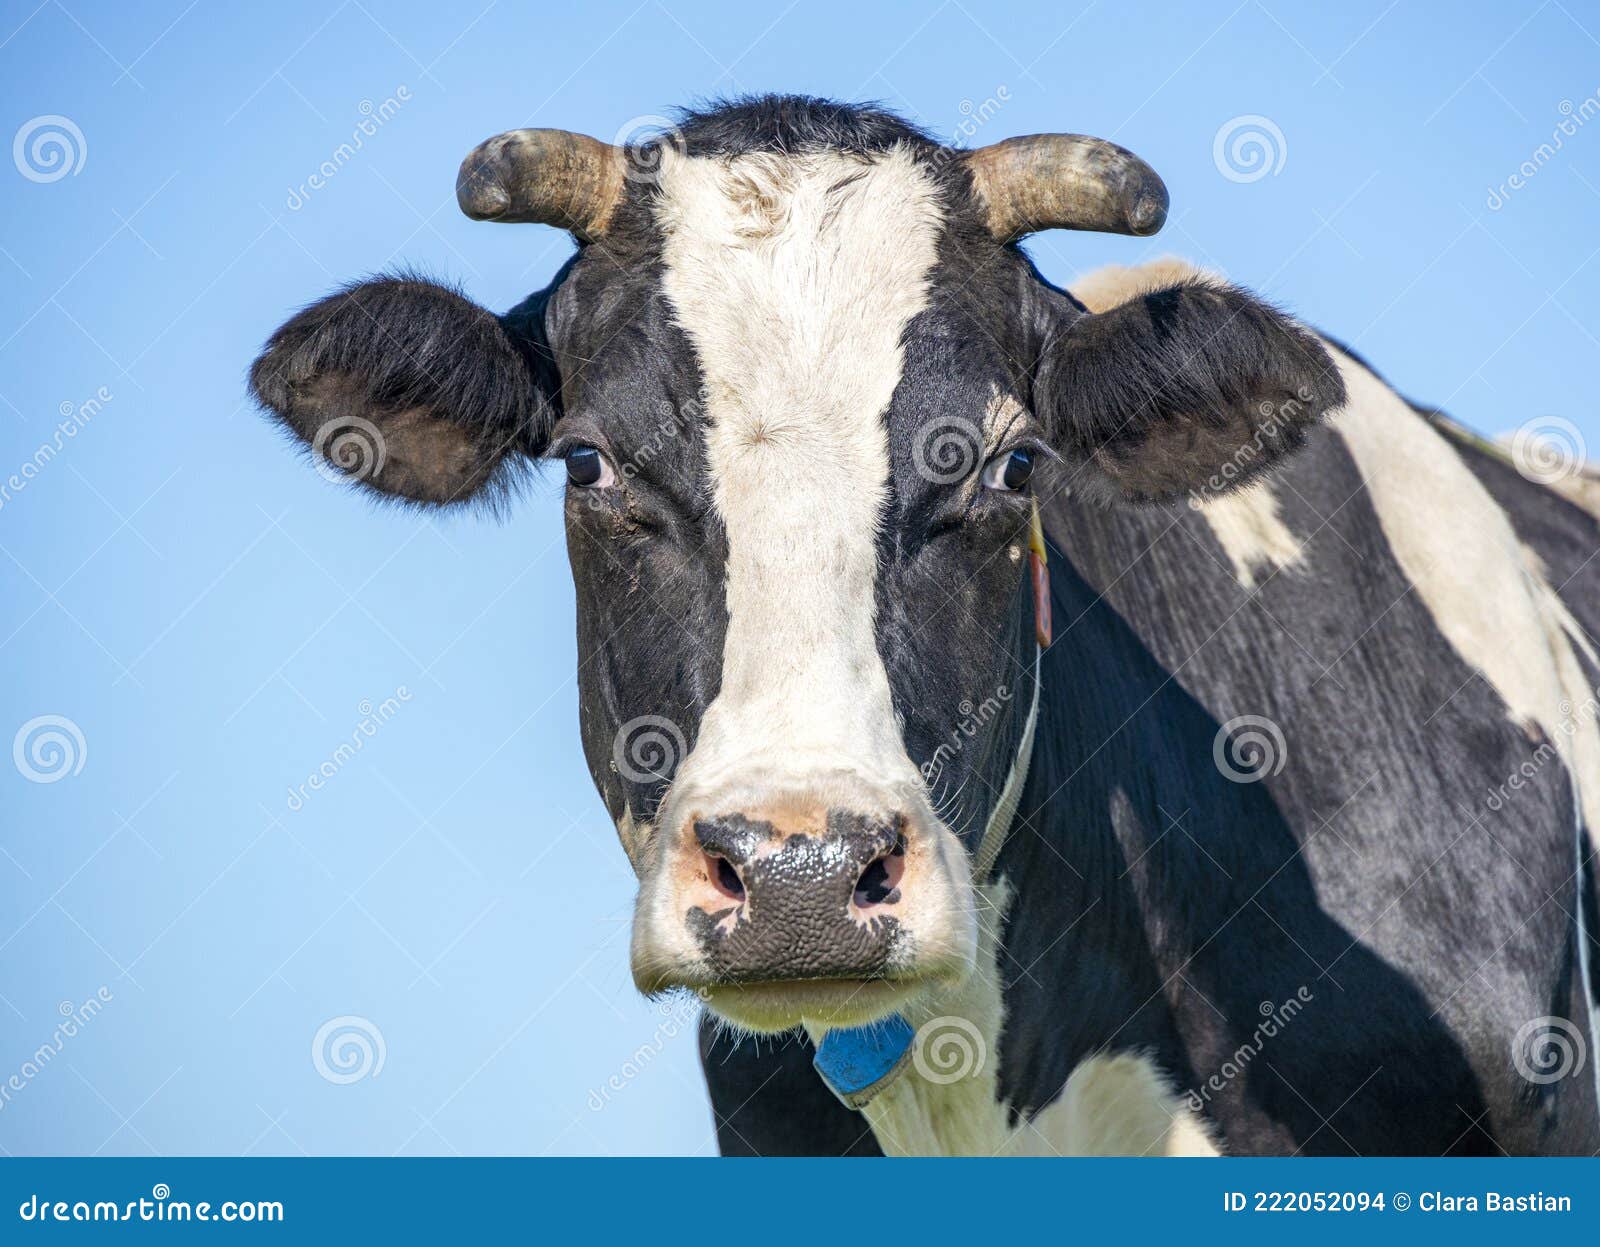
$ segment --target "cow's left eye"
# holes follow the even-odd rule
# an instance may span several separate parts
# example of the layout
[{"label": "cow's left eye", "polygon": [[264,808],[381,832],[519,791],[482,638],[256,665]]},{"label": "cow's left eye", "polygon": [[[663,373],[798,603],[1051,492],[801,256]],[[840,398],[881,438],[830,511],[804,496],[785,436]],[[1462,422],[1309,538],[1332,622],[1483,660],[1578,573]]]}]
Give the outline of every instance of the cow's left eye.
[{"label": "cow's left eye", "polygon": [[604,487],[614,483],[615,474],[609,462],[597,448],[590,446],[577,446],[566,453],[565,460],[569,482],[576,486],[586,488]]},{"label": "cow's left eye", "polygon": [[1026,487],[1032,475],[1035,458],[1029,450],[1018,448],[996,457],[985,466],[982,479],[985,486],[999,491],[1016,492]]}]

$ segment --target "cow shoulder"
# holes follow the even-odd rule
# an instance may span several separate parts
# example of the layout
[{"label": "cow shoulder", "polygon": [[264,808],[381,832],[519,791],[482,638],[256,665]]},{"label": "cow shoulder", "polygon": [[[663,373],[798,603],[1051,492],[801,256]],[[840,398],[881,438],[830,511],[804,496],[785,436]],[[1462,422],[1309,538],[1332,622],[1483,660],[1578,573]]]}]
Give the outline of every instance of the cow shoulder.
[{"label": "cow shoulder", "polygon": [[1496,692],[1511,720],[1551,741],[1572,773],[1586,824],[1600,827],[1600,733],[1593,714],[1576,714],[1592,698],[1579,655],[1594,663],[1593,644],[1551,585],[1543,558],[1523,541],[1509,514],[1441,431],[1363,364],[1333,347],[1352,400],[1332,422],[1356,463],[1390,549],[1449,646]]}]

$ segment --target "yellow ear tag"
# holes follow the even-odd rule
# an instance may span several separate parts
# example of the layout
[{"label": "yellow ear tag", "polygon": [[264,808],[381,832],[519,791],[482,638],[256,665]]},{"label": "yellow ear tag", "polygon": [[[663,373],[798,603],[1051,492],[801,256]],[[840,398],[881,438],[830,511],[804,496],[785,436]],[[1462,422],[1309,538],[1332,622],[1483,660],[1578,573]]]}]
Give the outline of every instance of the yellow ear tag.
[{"label": "yellow ear tag", "polygon": [[1034,594],[1036,641],[1041,648],[1048,648],[1052,638],[1052,616],[1049,586],[1048,557],[1043,528],[1038,502],[1035,498],[1032,502],[1029,545],[1029,561]]}]

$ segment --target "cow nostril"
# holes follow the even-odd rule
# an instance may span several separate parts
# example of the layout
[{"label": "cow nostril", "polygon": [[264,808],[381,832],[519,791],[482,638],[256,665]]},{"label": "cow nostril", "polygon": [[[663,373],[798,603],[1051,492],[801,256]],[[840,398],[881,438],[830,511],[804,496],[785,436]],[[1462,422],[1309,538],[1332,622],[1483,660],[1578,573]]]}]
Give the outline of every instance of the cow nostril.
[{"label": "cow nostril", "polygon": [[898,838],[887,855],[876,859],[866,867],[856,883],[852,901],[858,909],[883,904],[893,904],[900,899],[899,885],[904,874],[904,839]]},{"label": "cow nostril", "polygon": [[737,872],[729,861],[725,858],[707,853],[705,859],[708,878],[720,893],[735,901],[743,901],[745,894],[745,888]]},{"label": "cow nostril", "polygon": [[887,866],[884,860],[880,859],[871,863],[857,882],[854,892],[855,903],[859,906],[882,904],[892,891]]}]

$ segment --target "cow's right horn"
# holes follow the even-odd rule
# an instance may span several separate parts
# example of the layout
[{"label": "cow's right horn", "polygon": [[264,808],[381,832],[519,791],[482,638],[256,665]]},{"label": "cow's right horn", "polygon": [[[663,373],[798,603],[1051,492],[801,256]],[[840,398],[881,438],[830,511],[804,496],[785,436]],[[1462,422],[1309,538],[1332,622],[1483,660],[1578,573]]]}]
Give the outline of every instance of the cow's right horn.
[{"label": "cow's right horn", "polygon": [[564,228],[584,239],[593,240],[603,235],[624,188],[625,154],[622,149],[581,134],[555,129],[523,129],[505,132],[477,146],[463,162],[457,180],[457,199],[465,215],[478,220],[543,223]]}]

